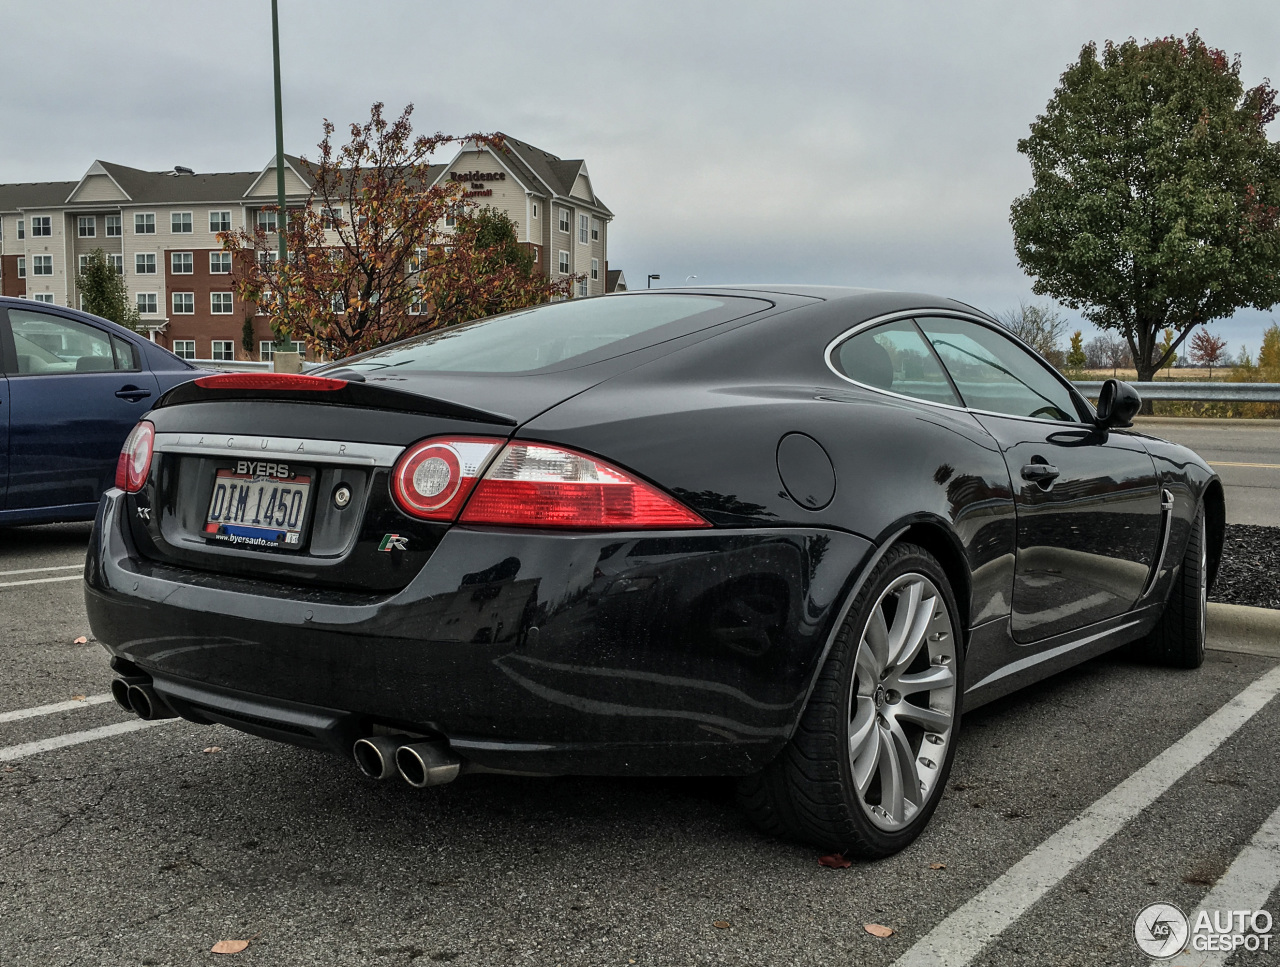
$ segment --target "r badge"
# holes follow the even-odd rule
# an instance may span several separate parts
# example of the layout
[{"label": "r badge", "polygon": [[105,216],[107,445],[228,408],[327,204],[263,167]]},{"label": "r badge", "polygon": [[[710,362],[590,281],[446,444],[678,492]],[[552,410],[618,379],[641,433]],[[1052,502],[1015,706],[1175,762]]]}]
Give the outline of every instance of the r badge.
[{"label": "r badge", "polygon": [[382,540],[378,549],[380,551],[385,551],[398,550],[405,551],[408,538],[397,534],[386,534]]}]

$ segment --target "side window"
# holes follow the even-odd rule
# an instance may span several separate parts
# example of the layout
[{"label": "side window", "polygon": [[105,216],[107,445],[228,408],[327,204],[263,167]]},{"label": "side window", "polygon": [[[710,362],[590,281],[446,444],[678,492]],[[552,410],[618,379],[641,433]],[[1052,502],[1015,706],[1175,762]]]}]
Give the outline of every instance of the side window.
[{"label": "side window", "polygon": [[[16,370],[18,374],[45,375],[108,371],[126,367],[118,366],[111,339],[108,334],[92,326],[50,314],[10,308],[8,313],[16,351]],[[131,354],[128,368],[133,369]]]},{"label": "side window", "polygon": [[140,369],[137,350],[135,346],[126,340],[112,334],[111,339],[115,364],[115,369],[123,371],[135,371]]},{"label": "side window", "polygon": [[960,404],[935,356],[911,320],[900,320],[859,333],[839,345],[831,354],[831,362],[840,373],[862,384],[927,401],[952,405]]},{"label": "side window", "polygon": [[1012,416],[1078,423],[1081,418],[1071,393],[1040,360],[998,332],[972,322],[944,317],[920,317],[917,321],[937,352],[968,407]]}]

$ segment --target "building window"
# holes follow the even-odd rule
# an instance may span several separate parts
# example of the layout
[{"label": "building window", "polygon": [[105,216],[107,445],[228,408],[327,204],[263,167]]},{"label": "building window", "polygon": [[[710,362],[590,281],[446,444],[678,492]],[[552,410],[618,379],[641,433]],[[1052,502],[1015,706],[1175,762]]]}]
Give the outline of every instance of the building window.
[{"label": "building window", "polygon": [[233,310],[232,292],[213,292],[211,295],[211,312],[214,314],[231,314]]},{"label": "building window", "polygon": [[590,278],[593,280],[599,280],[599,260],[595,258],[591,259]]},{"label": "building window", "polygon": [[571,214],[569,209],[565,208],[559,208],[559,214],[558,225],[559,231],[568,234],[571,230]]},{"label": "building window", "polygon": [[599,241],[600,237],[600,223],[599,219],[593,218],[591,220],[591,237],[592,241]]},{"label": "building window", "polygon": [[174,292],[172,295],[172,312],[175,314],[194,314],[194,292]]},{"label": "building window", "polygon": [[257,224],[259,229],[265,232],[275,232],[277,229],[277,211],[261,209],[257,213]]},{"label": "building window", "polygon": [[135,234],[155,234],[156,230],[155,217],[154,213],[135,213],[134,218],[135,230]]},{"label": "building window", "polygon": [[174,274],[193,274],[193,253],[189,252],[173,252],[171,255],[171,272]]},{"label": "building window", "polygon": [[17,239],[21,240],[25,238],[25,220],[19,219],[17,222]]},{"label": "building window", "polygon": [[120,215],[116,215],[109,214],[105,216],[105,235],[108,237],[118,237],[122,235],[122,220]]},{"label": "building window", "polygon": [[135,274],[156,274],[157,270],[156,263],[156,255],[153,253],[135,253]]},{"label": "building window", "polygon": [[180,358],[187,360],[191,360],[195,359],[196,345],[195,340],[174,340],[173,345],[173,353]]},{"label": "building window", "polygon": [[561,274],[568,274],[570,271],[570,265],[569,252],[561,250],[558,254],[558,269]]},{"label": "building window", "polygon": [[31,233],[32,237],[50,237],[52,233],[51,230],[51,216],[33,216],[31,219]]},{"label": "building window", "polygon": [[342,293],[334,293],[330,299],[330,305],[331,311],[337,314],[345,313],[347,308],[345,295]]},{"label": "building window", "polygon": [[78,274],[83,275],[88,266],[89,256],[85,254],[78,255]]},{"label": "building window", "polygon": [[36,276],[52,276],[53,272],[52,255],[33,255],[32,274]]},{"label": "building window", "polygon": [[579,224],[578,228],[579,244],[589,244],[590,238],[590,220],[588,215],[579,215],[578,220]]},{"label": "building window", "polygon": [[177,234],[188,234],[193,232],[192,212],[171,212],[171,232]]},{"label": "building window", "polygon": [[342,220],[342,209],[339,207],[333,208],[321,207],[321,217],[322,229],[327,231],[334,230],[338,227]]},{"label": "building window", "polygon": [[257,253],[257,261],[260,268],[266,269],[273,264],[278,261],[278,252],[272,251],[261,251]]},{"label": "building window", "polygon": [[153,315],[158,313],[158,298],[156,293],[138,293],[136,305],[139,313]]},{"label": "building window", "polygon": [[96,218],[93,216],[77,216],[77,225],[78,237],[85,238],[89,238],[96,237]]},{"label": "building window", "polygon": [[452,213],[447,214],[445,220],[445,226],[448,228],[455,228],[457,223],[456,214]]},{"label": "building window", "polygon": [[[264,340],[259,342],[259,357],[261,361],[268,362],[272,361],[274,356],[274,341]],[[294,340],[289,342],[290,349],[282,351],[291,351],[297,353],[305,358],[306,347],[304,341],[298,341]]]},{"label": "building window", "polygon": [[535,201],[532,205],[532,217],[537,218],[539,214],[538,204]]},{"label": "building window", "polygon": [[535,265],[539,262],[539,248],[533,246],[532,251],[532,260]]},{"label": "building window", "polygon": [[211,274],[230,274],[232,260],[231,253],[227,252],[209,252],[209,270]]},{"label": "building window", "polygon": [[409,269],[410,273],[417,273],[421,271],[428,261],[429,250],[425,248],[417,248],[414,252],[410,259]]},{"label": "building window", "polygon": [[588,284],[586,279],[579,279],[577,283],[577,295],[584,298],[588,293]]},{"label": "building window", "polygon": [[212,349],[211,359],[217,361],[234,361],[234,342],[230,340],[211,340],[211,351]]},{"label": "building window", "polygon": [[109,263],[115,270],[118,274],[123,275],[123,254],[109,254],[107,256]]},{"label": "building window", "polygon": [[19,256],[17,259],[17,278],[26,278],[26,261],[25,257]]},{"label": "building window", "polygon": [[231,212],[228,210],[209,211],[209,229],[211,233],[228,232],[231,230]]},{"label": "building window", "polygon": [[50,304],[54,304],[54,293],[46,292],[44,293],[35,293],[33,297],[36,302]]}]

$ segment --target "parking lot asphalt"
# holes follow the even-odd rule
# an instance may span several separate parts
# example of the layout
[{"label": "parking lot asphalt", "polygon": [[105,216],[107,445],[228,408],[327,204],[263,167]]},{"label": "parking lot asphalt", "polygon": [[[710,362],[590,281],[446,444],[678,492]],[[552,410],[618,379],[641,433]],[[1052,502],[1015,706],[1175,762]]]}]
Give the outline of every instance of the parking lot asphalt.
[{"label": "parking lot asphalt", "polygon": [[[950,785],[930,827],[912,847],[887,861],[824,869],[814,849],[764,838],[746,823],[724,781],[474,776],[432,791],[364,779],[349,762],[182,720],[106,735],[133,720],[102,697],[110,677],[103,651],[89,636],[78,580],[64,580],[82,560],[88,526],[0,530],[1,571],[0,601],[0,965],[374,964],[917,965],[1137,965],[1150,963],[1133,942],[1134,916],[1159,900],[1192,912],[1208,895],[1225,910],[1265,906],[1280,920],[1280,862],[1265,862],[1279,837],[1280,664],[1273,658],[1213,651],[1198,672],[1178,672],[1105,657],[966,715]],[[1280,939],[1271,952],[1237,952],[1231,967],[1280,963]],[[220,959],[209,948],[226,939],[252,940],[244,952]],[[886,925],[894,935],[877,939],[865,924]],[[1201,964],[1205,956],[1188,954],[1167,963]]]},{"label": "parking lot asphalt", "polygon": [[1280,526],[1280,440],[1280,420],[1232,420],[1143,417],[1136,421],[1137,430],[1187,446],[1199,453],[1219,474],[1225,489],[1228,523]]}]

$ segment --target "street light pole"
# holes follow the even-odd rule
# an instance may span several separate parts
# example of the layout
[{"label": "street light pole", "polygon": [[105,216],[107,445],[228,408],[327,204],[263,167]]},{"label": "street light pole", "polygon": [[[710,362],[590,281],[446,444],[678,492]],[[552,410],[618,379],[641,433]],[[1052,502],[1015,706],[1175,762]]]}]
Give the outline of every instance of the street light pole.
[{"label": "street light pole", "polygon": [[283,266],[287,261],[287,246],[285,234],[285,224],[286,214],[282,114],[281,78],[277,0],[271,0],[274,73],[274,94],[276,149],[276,171],[278,214],[277,220],[278,256]]},{"label": "street light pole", "polygon": [[652,281],[656,280],[660,280],[660,274],[649,274],[647,277],[647,283],[646,288],[652,288]]}]

